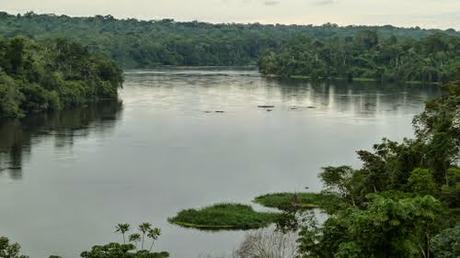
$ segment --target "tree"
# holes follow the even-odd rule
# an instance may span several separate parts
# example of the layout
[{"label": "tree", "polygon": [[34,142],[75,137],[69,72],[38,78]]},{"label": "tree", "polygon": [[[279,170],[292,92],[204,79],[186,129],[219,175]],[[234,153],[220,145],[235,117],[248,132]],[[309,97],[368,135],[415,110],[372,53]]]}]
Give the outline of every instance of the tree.
[{"label": "tree", "polygon": [[151,224],[146,222],[139,225],[139,230],[142,234],[141,249],[144,249],[144,243],[146,234],[151,230]]},{"label": "tree", "polygon": [[3,55],[7,58],[6,59],[9,64],[6,68],[6,70],[12,74],[16,75],[20,73],[22,69],[24,58],[25,39],[21,38],[13,38],[9,43],[9,45],[5,54]]},{"label": "tree", "polygon": [[5,258],[26,258],[28,257],[20,254],[20,250],[21,248],[19,244],[15,243],[11,244],[8,238],[4,237],[0,237],[0,257]]},{"label": "tree", "polygon": [[446,180],[446,184],[442,186],[440,195],[440,199],[444,201],[448,207],[452,208],[456,208],[460,207],[460,168],[449,168],[446,173],[447,177]]},{"label": "tree", "polygon": [[339,167],[325,167],[319,176],[325,187],[326,192],[331,193],[337,193],[342,199],[349,200],[352,205],[356,205],[353,186],[353,179],[354,171],[351,167],[347,166],[341,166]]},{"label": "tree", "polygon": [[460,224],[457,224],[455,227],[446,229],[442,231],[431,240],[432,249],[433,251],[434,257],[439,258],[456,258],[460,257]]},{"label": "tree", "polygon": [[364,30],[357,33],[356,38],[357,44],[365,49],[369,49],[373,48],[378,45],[379,41],[379,38],[377,32],[372,30]]},{"label": "tree", "polygon": [[135,243],[136,248],[138,244],[138,243],[141,239],[141,235],[138,233],[132,233],[134,234],[130,234],[129,237],[129,242],[131,242]]},{"label": "tree", "polygon": [[427,169],[417,168],[411,172],[411,174],[408,180],[407,186],[409,190],[410,191],[420,195],[436,195],[438,187],[434,181],[431,171]]},{"label": "tree", "polygon": [[128,224],[118,224],[116,227],[116,231],[114,232],[120,232],[122,234],[123,238],[123,243],[125,244],[126,242],[125,237],[125,233],[129,231],[130,225]]},{"label": "tree", "polygon": [[302,257],[374,257],[430,257],[431,244],[430,240],[439,231],[442,226],[440,214],[444,211],[441,203],[431,196],[397,199],[392,199],[375,194],[369,197],[369,204],[365,209],[351,208],[338,212],[328,219],[322,227],[310,224],[301,231],[299,241]]},{"label": "tree", "polygon": [[149,251],[152,251],[152,249],[154,245],[155,242],[161,234],[161,230],[158,228],[150,228],[148,232],[147,237],[151,239],[152,241]]}]

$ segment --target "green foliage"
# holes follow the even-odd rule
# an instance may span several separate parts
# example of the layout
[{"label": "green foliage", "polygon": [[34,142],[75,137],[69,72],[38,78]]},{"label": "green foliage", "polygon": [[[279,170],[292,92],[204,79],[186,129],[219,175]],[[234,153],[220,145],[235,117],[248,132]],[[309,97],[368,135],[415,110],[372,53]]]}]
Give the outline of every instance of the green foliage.
[{"label": "green foliage", "polygon": [[447,94],[438,99],[428,102],[423,113],[415,117],[414,124],[416,130],[417,138],[421,139],[430,144],[431,153],[429,153],[432,159],[434,170],[433,170],[435,178],[438,182],[445,181],[446,177],[443,171],[448,168],[449,163],[453,162],[458,158],[458,154],[460,150],[460,67],[457,72],[457,79],[445,85],[443,88]]},{"label": "green foliage", "polygon": [[123,224],[118,224],[116,227],[116,231],[115,229],[116,234],[118,232],[122,234],[123,238],[123,244],[126,244],[125,234],[130,230],[130,225],[125,223]]},{"label": "green foliage", "polygon": [[455,227],[446,229],[441,232],[433,238],[431,242],[432,246],[433,252],[436,258],[456,258],[460,257],[460,224],[457,224]]},{"label": "green foliage", "polygon": [[431,196],[418,196],[413,198],[397,199],[388,198],[377,195],[370,196],[369,205],[364,209],[350,208],[340,211],[327,220],[321,228],[312,223],[301,231],[299,240],[300,250],[304,257],[383,257],[421,257],[430,252],[429,240],[442,227],[440,214],[444,211],[441,203]]},{"label": "green foliage", "polygon": [[12,78],[3,73],[0,72],[0,115],[6,117],[18,117],[23,115],[20,105],[24,100],[24,96],[19,89],[19,83]]},{"label": "green foliage", "polygon": [[433,179],[432,173],[429,171],[431,170],[418,168],[412,171],[407,184],[409,191],[421,195],[435,195],[438,187],[437,186]]},{"label": "green foliage", "polygon": [[81,105],[87,102],[105,98],[117,98],[117,89],[122,85],[122,70],[104,56],[92,54],[84,47],[76,43],[61,39],[49,40],[38,42],[22,38],[0,39],[0,118],[20,118],[30,113],[51,111],[69,107]]},{"label": "green foliage", "polygon": [[20,254],[20,250],[21,248],[19,244],[15,243],[10,243],[9,239],[5,237],[1,237],[0,235],[0,257],[5,258],[26,258],[28,257]]},{"label": "green foliage", "polygon": [[451,36],[444,33],[438,33],[416,40],[412,39],[380,36],[377,30],[362,30],[350,37],[321,39],[300,35],[290,40],[277,49],[264,52],[260,59],[259,64],[260,71],[266,75],[273,75],[284,77],[322,79],[370,79],[378,81],[403,82],[445,82],[454,78],[456,70],[460,64],[460,39],[458,35]]},{"label": "green foliage", "polygon": [[266,207],[275,208],[282,210],[301,209],[307,209],[314,208],[318,207],[321,196],[320,194],[312,193],[273,193],[255,197],[254,202]]},{"label": "green foliage", "polygon": [[[92,247],[90,251],[85,251],[81,253],[81,257],[88,258],[166,258],[170,255],[166,252],[152,252],[153,245],[160,235],[161,233],[160,228],[153,228],[150,223],[143,223],[138,226],[139,232],[130,234],[129,237],[129,244],[125,244],[125,235],[130,229],[130,225],[125,223],[120,223],[115,228],[115,232],[123,234],[123,244],[115,243],[110,243],[106,245],[97,245]],[[151,245],[149,250],[144,249],[143,243],[144,245],[145,236],[151,239]],[[138,243],[142,240],[142,244],[138,250]]]},{"label": "green foliage", "polygon": [[345,199],[349,201],[355,205],[354,184],[353,185],[354,179],[354,171],[351,167],[347,166],[341,166],[339,167],[327,167],[323,168],[323,170],[319,175],[324,185],[326,193],[334,193],[341,197],[341,198]]},{"label": "green foliage", "polygon": [[235,204],[216,204],[211,206],[196,210],[197,209],[189,209],[180,211],[175,217],[169,219],[169,222],[175,224],[186,227],[189,227],[206,230],[214,230],[227,229],[231,230],[242,229],[253,229],[265,227],[275,222],[280,214],[276,213],[262,212],[256,212],[249,205]]},{"label": "green foliage", "polygon": [[86,251],[81,253],[81,257],[88,258],[166,258],[170,256],[167,252],[153,253],[146,250],[135,251],[136,249],[135,245],[131,244],[112,243],[102,246],[93,246],[90,251]]},{"label": "green foliage", "polygon": [[136,244],[136,247],[138,243],[141,239],[141,234],[139,233],[132,233],[134,234],[130,234],[128,240],[129,238],[129,242],[132,242]]},{"label": "green foliage", "polygon": [[[10,15],[6,13],[0,13],[0,34],[9,37],[24,35],[38,39],[44,39],[62,37],[70,39],[88,47],[93,52],[98,52],[106,54],[126,68],[146,68],[158,65],[250,65],[256,64],[263,51],[277,49],[286,41],[299,34],[308,36],[315,39],[327,40],[337,38],[344,39],[350,37],[357,36],[359,44],[365,47],[374,47],[376,42],[371,32],[378,31],[380,37],[378,42],[382,42],[381,37],[388,38],[394,36],[398,38],[421,38],[441,31],[437,30],[425,30],[418,28],[407,29],[390,26],[371,27],[361,26],[352,26],[342,27],[332,24],[327,24],[320,26],[281,25],[241,24],[212,24],[195,21],[189,22],[177,22],[169,19],[146,21],[131,19],[118,20],[111,16],[79,17],[71,17],[63,15],[41,14],[29,13],[25,15]],[[458,35],[456,31],[451,30],[443,32],[452,35]],[[437,49],[444,45],[437,44],[432,48]]]},{"label": "green foliage", "polygon": [[450,207],[452,208],[456,208],[460,207],[460,168],[449,168],[447,171],[447,177],[446,179],[447,183],[441,187],[441,194],[440,198]]}]

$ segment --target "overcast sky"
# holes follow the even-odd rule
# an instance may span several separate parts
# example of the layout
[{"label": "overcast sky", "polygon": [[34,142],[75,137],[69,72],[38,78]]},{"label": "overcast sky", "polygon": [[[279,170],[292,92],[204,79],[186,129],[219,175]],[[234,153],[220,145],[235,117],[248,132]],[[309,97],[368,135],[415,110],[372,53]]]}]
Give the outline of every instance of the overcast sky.
[{"label": "overcast sky", "polygon": [[148,20],[152,19],[171,18],[182,21],[197,20],[211,22],[250,22],[296,24],[321,24],[329,22],[345,25],[353,24],[372,25],[376,24],[380,25],[389,24],[407,27],[418,26],[426,28],[454,28],[460,31],[460,0],[0,0],[0,10],[12,13],[31,11],[38,13],[49,13],[66,14],[72,16],[89,16],[97,14],[110,14],[119,18],[125,18],[130,17]]}]

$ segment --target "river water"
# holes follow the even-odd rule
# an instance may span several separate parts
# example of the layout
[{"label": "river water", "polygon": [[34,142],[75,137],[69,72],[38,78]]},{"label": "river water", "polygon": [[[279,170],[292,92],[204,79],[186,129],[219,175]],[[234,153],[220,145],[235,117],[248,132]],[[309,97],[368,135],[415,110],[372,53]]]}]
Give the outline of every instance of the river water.
[{"label": "river water", "polygon": [[[32,257],[47,257],[52,254],[67,257],[78,257],[81,251],[89,249],[92,245],[122,240],[120,236],[113,233],[115,224],[125,222],[135,225],[147,221],[162,229],[162,235],[156,245],[156,250],[168,250],[173,257],[227,257],[244,238],[246,232],[203,232],[167,224],[167,219],[183,208],[196,208],[219,202],[235,202],[248,203],[259,194],[282,191],[320,191],[321,185],[317,175],[322,166],[347,164],[358,167],[355,150],[369,149],[383,137],[397,140],[412,136],[411,121],[414,115],[422,111],[424,102],[439,95],[441,91],[435,86],[403,86],[366,83],[311,83],[299,81],[283,81],[261,78],[256,71],[230,68],[172,69],[126,72],[124,87],[120,92],[120,100],[101,103],[55,114],[33,116],[25,120],[0,123],[0,233],[21,244],[24,252]],[[261,109],[261,105],[275,106]]]}]

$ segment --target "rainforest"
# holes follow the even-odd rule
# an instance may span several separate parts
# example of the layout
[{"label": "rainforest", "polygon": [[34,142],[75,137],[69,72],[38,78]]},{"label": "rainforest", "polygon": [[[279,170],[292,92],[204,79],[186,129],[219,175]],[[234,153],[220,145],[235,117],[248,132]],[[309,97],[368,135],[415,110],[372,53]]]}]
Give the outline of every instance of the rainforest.
[{"label": "rainforest", "polygon": [[136,258],[197,257],[284,258],[375,257],[454,258],[460,256],[460,33],[454,29],[430,29],[384,25],[293,25],[250,23],[213,23],[167,19],[116,18],[112,15],[74,16],[29,12],[18,13],[0,12],[0,204],[0,257],[11,258],[41,257]]}]

